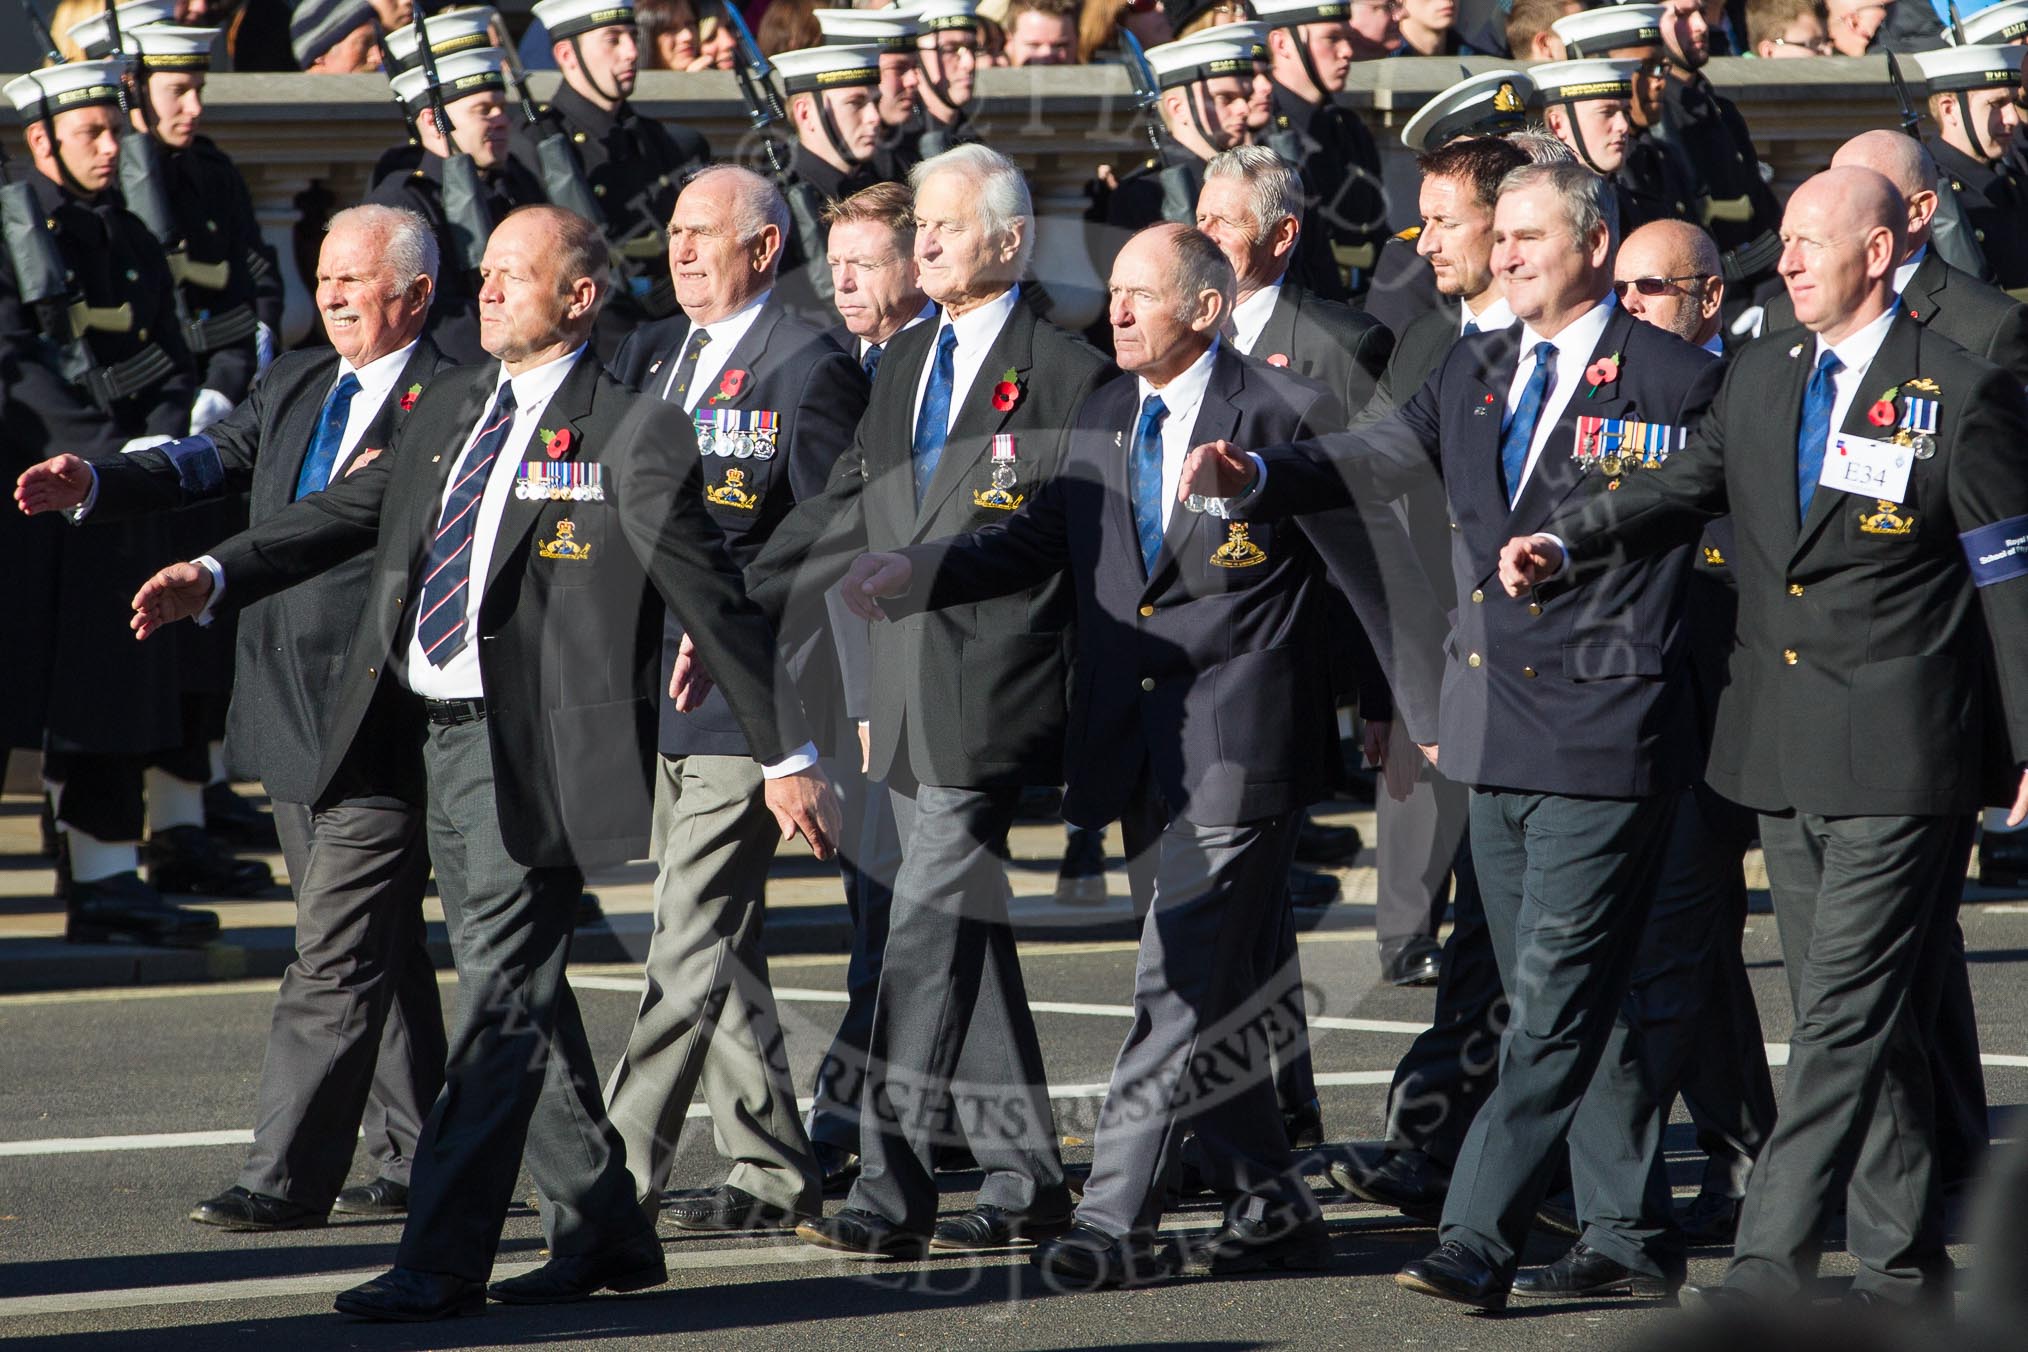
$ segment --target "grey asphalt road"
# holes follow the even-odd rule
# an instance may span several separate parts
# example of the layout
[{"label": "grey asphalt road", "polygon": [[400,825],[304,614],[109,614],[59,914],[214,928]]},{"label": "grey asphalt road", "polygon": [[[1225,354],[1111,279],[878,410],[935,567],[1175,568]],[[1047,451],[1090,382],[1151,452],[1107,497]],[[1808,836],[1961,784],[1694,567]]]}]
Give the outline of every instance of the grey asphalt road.
[{"label": "grey asphalt road", "polygon": [[[1430,1231],[1372,1207],[1327,1198],[1337,1263],[1320,1274],[1181,1282],[1139,1291],[1062,1296],[1043,1289],[1022,1257],[879,1266],[820,1255],[781,1235],[736,1240],[668,1234],[670,1285],[646,1294],[544,1310],[492,1306],[485,1316],[420,1327],[362,1326],[330,1312],[332,1294],[389,1264],[398,1227],[366,1222],[264,1237],[223,1234],[184,1221],[191,1205],[231,1184],[244,1153],[273,986],[267,983],[0,995],[0,1340],[88,1349],[587,1347],[681,1346],[779,1349],[1152,1347],[1521,1349],[1616,1346],[1689,1317],[1664,1307],[1602,1304],[1517,1307],[1502,1319],[1481,1318],[1396,1289],[1391,1274],[1433,1244]],[[1430,1008],[1431,994],[1379,985],[1371,935],[1341,931],[1306,935],[1302,956],[1318,1013],[1356,1025],[1314,1031],[1327,1128],[1334,1141],[1376,1132],[1388,1070]],[[1070,1163],[1086,1164],[1097,1097],[1123,1033],[1134,956],[1125,944],[1026,946],[1023,959]],[[1998,901],[1965,910],[1993,1104],[2028,1102],[2028,905]],[[798,1084],[806,1087],[840,1009],[843,960],[801,956],[775,964]],[[572,973],[602,1068],[619,1053],[635,1005],[635,973],[623,967],[580,967]],[[1775,927],[1765,914],[1754,916],[1747,943],[1770,1043],[1787,1037]],[[722,1175],[703,1118],[685,1134],[677,1185],[708,1186]],[[502,1265],[536,1262],[541,1241],[535,1213],[517,1206],[500,1250]],[[1689,1133],[1678,1127],[1673,1140],[1678,1184],[1692,1184]],[[946,1208],[966,1206],[976,1175],[946,1178]],[[1190,1208],[1168,1218],[1179,1232],[1213,1225],[1213,1212]],[[1716,1278],[1721,1256],[1699,1253],[1692,1280]],[[1562,1242],[1538,1235],[1530,1261],[1553,1259]],[[1827,1273],[1851,1271],[1842,1254],[1831,1254]]]}]

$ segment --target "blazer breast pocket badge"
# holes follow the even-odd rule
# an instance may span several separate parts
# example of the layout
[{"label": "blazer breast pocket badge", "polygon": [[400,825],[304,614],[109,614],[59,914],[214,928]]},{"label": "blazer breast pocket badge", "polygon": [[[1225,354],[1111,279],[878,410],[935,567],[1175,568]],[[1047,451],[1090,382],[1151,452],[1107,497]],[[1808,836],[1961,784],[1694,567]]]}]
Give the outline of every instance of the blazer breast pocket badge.
[{"label": "blazer breast pocket badge", "polygon": [[1859,512],[1859,528],[1862,533],[1883,536],[1902,537],[1910,535],[1914,529],[1916,517],[1914,512],[1903,509],[1899,503],[1885,499],[1876,499],[1876,510]]},{"label": "blazer breast pocket badge", "polygon": [[992,439],[991,461],[992,465],[992,487],[974,491],[971,498],[976,507],[1008,511],[1018,508],[1025,499],[1025,495],[1013,491],[1017,485],[1017,454],[1014,434],[995,434]]},{"label": "blazer breast pocket badge", "polygon": [[743,511],[756,511],[761,499],[761,493],[746,488],[746,476],[744,471],[736,467],[727,469],[724,482],[708,489],[705,494],[707,501],[720,506]]},{"label": "blazer breast pocket badge", "polygon": [[537,553],[542,559],[563,562],[588,562],[591,555],[591,544],[579,541],[575,537],[576,527],[568,517],[555,522],[554,536],[550,539],[537,542]]},{"label": "blazer breast pocket badge", "polygon": [[1228,539],[1212,552],[1208,561],[1215,567],[1234,569],[1255,566],[1267,562],[1267,553],[1249,539],[1249,524],[1242,522],[1228,522]]},{"label": "blazer breast pocket badge", "polygon": [[514,495],[517,499],[533,501],[606,501],[600,466],[597,462],[577,462],[559,461],[547,462],[527,461],[520,466],[514,485]]},{"label": "blazer breast pocket badge", "polygon": [[701,454],[730,458],[768,460],[776,454],[780,430],[780,415],[777,411],[700,407],[692,414],[697,440]]}]

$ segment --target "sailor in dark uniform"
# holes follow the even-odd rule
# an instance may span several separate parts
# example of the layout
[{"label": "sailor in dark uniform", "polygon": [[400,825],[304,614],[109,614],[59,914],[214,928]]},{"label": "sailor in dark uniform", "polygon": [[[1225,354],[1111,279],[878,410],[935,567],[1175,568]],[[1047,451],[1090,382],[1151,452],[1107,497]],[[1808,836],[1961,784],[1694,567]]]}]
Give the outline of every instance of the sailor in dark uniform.
[{"label": "sailor in dark uniform", "polygon": [[1635,81],[1642,67],[1636,60],[1578,59],[1539,65],[1529,72],[1536,85],[1536,100],[1548,129],[1565,143],[1585,166],[1609,180],[1617,195],[1624,227],[1629,233],[1648,221],[1687,215],[1691,193],[1686,174],[1673,154],[1655,155],[1656,146],[1634,124]]},{"label": "sailor in dark uniform", "polygon": [[1941,173],[1951,183],[1963,216],[1994,274],[1995,284],[2021,298],[2028,289],[2028,188],[2001,161],[2022,119],[2019,107],[2023,47],[2011,45],[1975,45],[1914,54],[1912,58],[1927,83],[1929,111],[1941,134],[1934,150]]},{"label": "sailor in dark uniform", "polygon": [[915,140],[920,130],[920,75],[916,47],[919,29],[917,17],[903,5],[879,10],[824,8],[811,12],[822,33],[825,46],[871,46],[877,49],[879,75],[878,96],[879,128],[871,164],[876,181],[906,182],[907,167],[913,162]]},{"label": "sailor in dark uniform", "polygon": [[369,203],[414,209],[429,222],[438,240],[442,262],[428,333],[441,351],[458,363],[473,364],[488,359],[479,341],[477,264],[484,237],[466,241],[447,211],[446,178],[447,156],[469,157],[477,171],[485,231],[516,207],[545,201],[539,182],[509,154],[510,130],[504,99],[503,55],[497,48],[478,48],[451,53],[435,59],[440,100],[451,124],[452,140],[447,142],[435,124],[427,72],[418,66],[393,77],[395,91],[414,120],[423,153],[422,163],[404,177],[385,180],[366,197]]},{"label": "sailor in dark uniform", "polygon": [[[494,26],[500,22],[498,12],[489,6],[473,5],[426,17],[432,57],[438,60],[453,53],[492,46]],[[373,189],[389,179],[405,177],[421,164],[424,155],[416,134],[414,114],[403,104],[403,117],[409,133],[404,143],[385,151],[377,160],[368,181]],[[390,79],[411,69],[420,69],[420,39],[413,23],[387,31],[381,43],[383,71]]]},{"label": "sailor in dark uniform", "polygon": [[980,20],[973,0],[923,0],[912,7],[917,29],[914,42],[918,66],[917,107],[900,134],[877,150],[877,167],[883,179],[904,183],[908,167],[959,145],[982,139],[970,116],[980,41]]},{"label": "sailor in dark uniform", "polygon": [[552,171],[579,180],[600,212],[599,222],[614,257],[619,281],[600,316],[598,343],[602,352],[612,350],[639,323],[672,315],[678,307],[668,279],[665,228],[686,172],[710,162],[710,149],[703,135],[685,126],[669,127],[638,112],[630,102],[640,59],[632,0],[541,0],[534,12],[547,29],[561,78],[552,100],[537,109],[537,121],[517,126],[511,146],[512,157],[541,183],[552,200],[566,195],[547,185],[540,145],[555,138],[568,147],[568,165],[552,155]]}]

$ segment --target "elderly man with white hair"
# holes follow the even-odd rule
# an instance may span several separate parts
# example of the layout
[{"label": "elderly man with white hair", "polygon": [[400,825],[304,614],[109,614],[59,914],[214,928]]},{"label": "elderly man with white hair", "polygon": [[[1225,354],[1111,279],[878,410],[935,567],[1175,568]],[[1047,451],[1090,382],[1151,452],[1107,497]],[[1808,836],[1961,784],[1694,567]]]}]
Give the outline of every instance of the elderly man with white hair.
[{"label": "elderly man with white hair", "polygon": [[[323,714],[366,596],[370,561],[360,557],[241,613],[229,734],[238,757],[258,773],[269,793],[296,902],[296,952],[277,997],[258,1097],[254,1146],[235,1186],[192,1210],[191,1220],[235,1231],[275,1231],[322,1225],[330,1212],[384,1216],[402,1214],[417,1137],[442,1080],[446,1041],[432,962],[425,949],[421,894],[429,871],[420,796],[408,790],[417,768],[384,765],[329,801],[315,803],[317,769],[324,756]],[[435,237],[421,215],[387,206],[358,206],[333,216],[318,259],[316,299],[330,345],[284,354],[246,400],[199,436],[91,461],[64,454],[27,470],[15,495],[26,511],[69,509],[88,521],[133,517],[247,492],[254,526],[378,456],[415,400],[448,361],[422,332],[433,298],[438,259]],[[373,1182],[344,1187],[363,1115]]]},{"label": "elderly man with white hair", "polygon": [[[987,601],[877,627],[872,635],[869,776],[888,783],[903,849],[871,1039],[860,1148],[864,1168],[841,1213],[797,1228],[811,1244],[880,1256],[919,1255],[932,1240],[938,1197],[931,1156],[939,1141],[967,1141],[986,1176],[973,1211],[934,1228],[939,1248],[983,1248],[1068,1225],[1071,1210],[1034,1026],[1006,913],[1009,889],[998,853],[1023,785],[1061,783],[1068,689],[1070,588],[1059,576]],[[1104,359],[1024,306],[1019,283],[1034,244],[1035,216],[1017,166],[986,147],[967,144],[925,161],[912,170],[920,287],[943,311],[938,321],[901,331],[887,343],[855,441],[821,498],[797,505],[748,571],[751,593],[777,615],[794,595],[813,602],[864,549],[884,550],[1002,522],[1059,470],[1075,411],[1108,370]]]}]

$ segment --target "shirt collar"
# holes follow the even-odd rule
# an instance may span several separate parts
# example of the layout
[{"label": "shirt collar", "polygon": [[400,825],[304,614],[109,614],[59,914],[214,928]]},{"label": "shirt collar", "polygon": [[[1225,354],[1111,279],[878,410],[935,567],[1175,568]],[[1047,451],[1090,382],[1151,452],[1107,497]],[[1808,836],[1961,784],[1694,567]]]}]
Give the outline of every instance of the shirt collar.
[{"label": "shirt collar", "polygon": [[586,349],[586,343],[581,345],[562,357],[511,377],[507,374],[503,363],[498,368],[496,391],[503,384],[512,384],[517,413],[546,404],[556,393]]},{"label": "shirt collar", "polygon": [[1214,338],[1213,342],[1195,362],[1158,390],[1144,377],[1137,376],[1136,381],[1140,401],[1144,404],[1149,395],[1159,393],[1167,410],[1173,414],[1193,409],[1200,404],[1208,384],[1212,368],[1220,348],[1220,340]]},{"label": "shirt collar", "polygon": [[764,291],[735,312],[711,323],[698,326],[709,334],[711,344],[725,351],[742,339],[752,326],[759,312],[772,295],[772,288]]},{"label": "shirt collar", "polygon": [[1897,296],[1906,289],[1927,255],[1928,246],[1924,243],[1907,260],[1897,266],[1894,277],[1894,286]]},{"label": "shirt collar", "polygon": [[1551,342],[1560,356],[1587,357],[1596,348],[1617,305],[1617,299],[1609,291],[1599,302],[1565,327],[1554,338],[1546,339],[1529,324],[1522,325],[1521,349],[1525,354],[1544,341]]},{"label": "shirt collar", "polygon": [[[885,341],[892,341],[893,336],[931,320],[937,315],[937,308],[933,302],[926,301],[921,310]],[[858,340],[858,355],[863,359],[874,343],[861,336]]]},{"label": "shirt collar", "polygon": [[940,327],[954,330],[960,350],[983,354],[986,347],[998,334],[1012,314],[1018,301],[1020,289],[1018,285],[958,316],[952,316],[947,310],[943,314]]},{"label": "shirt collar", "polygon": [[1236,346],[1251,354],[1278,301],[1283,282],[1279,280],[1257,290],[1235,306],[1232,315],[1232,325]]},{"label": "shirt collar", "polygon": [[412,354],[418,340],[411,340],[407,345],[373,360],[362,367],[355,367],[346,359],[341,356],[338,364],[340,373],[352,373],[360,382],[362,388],[378,384],[391,385]]},{"label": "shirt collar", "polygon": [[1476,324],[1480,332],[1489,332],[1507,328],[1515,322],[1515,318],[1503,295],[1494,299],[1482,313],[1474,314],[1470,307],[1461,301],[1460,332],[1466,323]]},{"label": "shirt collar", "polygon": [[1723,341],[1722,333],[1715,333],[1702,345],[1703,349],[1715,355],[1724,356]]},{"label": "shirt collar", "polygon": [[1856,374],[1864,372],[1871,364],[1899,312],[1898,293],[1893,302],[1874,320],[1835,345],[1828,343],[1818,334],[1815,351],[1818,361],[1827,350],[1836,354],[1846,372]]}]

